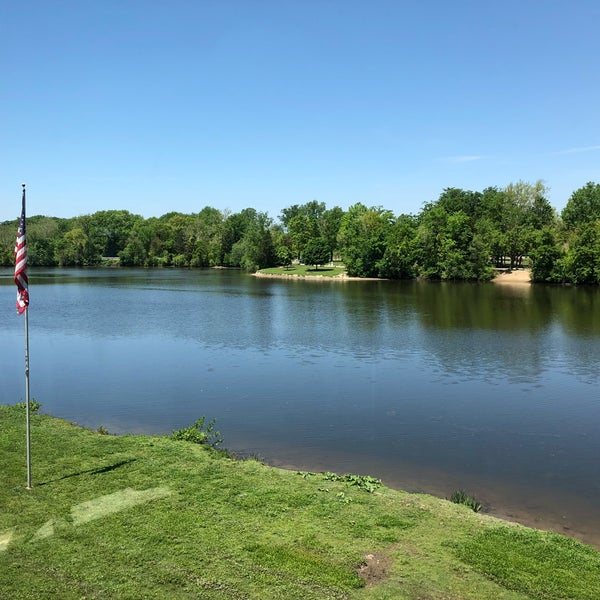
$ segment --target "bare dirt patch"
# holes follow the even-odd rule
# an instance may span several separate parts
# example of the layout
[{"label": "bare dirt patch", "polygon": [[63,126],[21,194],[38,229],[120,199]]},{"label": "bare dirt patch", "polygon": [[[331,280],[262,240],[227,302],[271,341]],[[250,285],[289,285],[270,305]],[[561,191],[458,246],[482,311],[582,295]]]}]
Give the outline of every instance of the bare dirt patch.
[{"label": "bare dirt patch", "polygon": [[389,577],[389,572],[392,562],[392,558],[384,553],[372,553],[364,556],[364,563],[359,567],[357,572],[359,576],[365,583],[365,587],[371,587],[376,585]]}]

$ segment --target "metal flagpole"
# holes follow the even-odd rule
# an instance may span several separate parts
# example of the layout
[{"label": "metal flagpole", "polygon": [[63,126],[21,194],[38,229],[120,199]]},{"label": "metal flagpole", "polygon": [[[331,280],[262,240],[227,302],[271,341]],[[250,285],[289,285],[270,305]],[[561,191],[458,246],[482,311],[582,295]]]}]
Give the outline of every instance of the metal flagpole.
[{"label": "metal flagpole", "polygon": [[31,476],[31,456],[30,421],[30,399],[29,376],[29,351],[28,310],[25,310],[25,379],[26,401],[26,446],[27,468],[27,489],[32,489]]},{"label": "metal flagpole", "polygon": [[25,375],[26,409],[26,450],[27,472],[27,489],[32,489],[31,466],[31,443],[30,420],[30,396],[29,373],[29,329],[28,318],[29,312],[28,307],[29,303],[28,280],[26,271],[27,267],[26,248],[26,237],[25,233],[26,227],[26,201],[25,184],[22,184],[23,191],[22,202],[22,229],[25,254],[24,277],[26,287],[24,295],[26,304],[24,312],[25,334]]},{"label": "metal flagpole", "polygon": [[17,297],[16,306],[18,314],[25,314],[25,368],[26,400],[25,404],[26,408],[26,443],[27,465],[27,489],[31,489],[31,455],[30,432],[30,401],[29,378],[29,342],[28,319],[29,294],[28,289],[27,262],[26,221],[26,197],[25,184],[22,184],[23,189],[22,196],[22,208],[15,247],[15,270],[14,279],[17,286]]}]

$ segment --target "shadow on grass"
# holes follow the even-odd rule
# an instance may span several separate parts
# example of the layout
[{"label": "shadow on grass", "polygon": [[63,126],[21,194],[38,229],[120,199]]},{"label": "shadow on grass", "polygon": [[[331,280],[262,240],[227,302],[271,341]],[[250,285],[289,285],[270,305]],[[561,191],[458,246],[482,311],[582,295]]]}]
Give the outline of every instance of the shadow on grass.
[{"label": "shadow on grass", "polygon": [[95,469],[91,469],[69,474],[58,478],[43,482],[37,484],[37,486],[43,486],[70,478],[89,474],[94,475],[110,472],[119,468],[126,465],[136,461],[138,459],[128,459],[109,465]]}]

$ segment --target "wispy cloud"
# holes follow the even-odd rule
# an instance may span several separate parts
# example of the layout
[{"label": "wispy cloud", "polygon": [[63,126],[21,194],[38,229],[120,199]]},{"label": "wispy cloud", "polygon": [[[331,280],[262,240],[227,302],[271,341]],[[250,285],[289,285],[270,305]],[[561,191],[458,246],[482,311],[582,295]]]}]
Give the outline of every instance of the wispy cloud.
[{"label": "wispy cloud", "polygon": [[594,145],[596,146],[576,147],[567,149],[560,151],[555,152],[551,154],[558,155],[562,155],[580,153],[596,151],[600,151],[600,145]]},{"label": "wispy cloud", "polygon": [[457,164],[458,163],[462,163],[471,162],[480,160],[484,157],[476,155],[460,155],[458,156],[445,157],[441,159],[445,162]]}]

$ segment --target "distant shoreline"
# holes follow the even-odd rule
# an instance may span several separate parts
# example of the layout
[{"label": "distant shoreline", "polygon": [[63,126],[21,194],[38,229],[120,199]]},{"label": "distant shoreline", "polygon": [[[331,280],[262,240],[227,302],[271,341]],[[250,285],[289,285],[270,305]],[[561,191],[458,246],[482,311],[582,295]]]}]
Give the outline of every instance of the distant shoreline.
[{"label": "distant shoreline", "polygon": [[[338,275],[332,276],[313,274],[309,275],[293,273],[265,273],[258,271],[253,274],[255,277],[285,279],[292,279],[315,280],[321,281],[325,280],[346,281],[387,281],[390,279],[384,278],[372,278],[354,277],[348,276],[345,272]],[[499,272],[490,282],[505,285],[531,285],[531,269],[516,269],[511,271],[508,270]]]},{"label": "distant shoreline", "polygon": [[354,277],[348,276],[345,272],[338,275],[331,276],[325,275],[313,274],[309,275],[293,273],[265,273],[258,271],[252,274],[256,277],[283,279],[292,279],[315,280],[322,281],[326,280],[345,281],[383,281],[388,280],[383,278],[372,278]]}]

